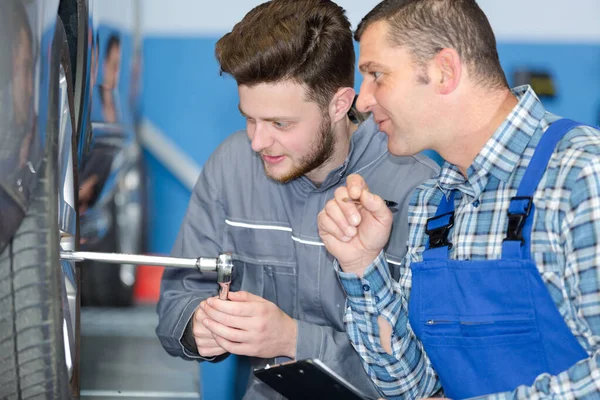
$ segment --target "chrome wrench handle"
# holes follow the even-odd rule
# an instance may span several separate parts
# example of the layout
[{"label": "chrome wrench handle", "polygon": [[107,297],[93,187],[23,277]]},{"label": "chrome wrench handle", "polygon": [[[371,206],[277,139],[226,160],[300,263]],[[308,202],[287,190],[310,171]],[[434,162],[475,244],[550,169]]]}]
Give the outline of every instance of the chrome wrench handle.
[{"label": "chrome wrench handle", "polygon": [[116,253],[84,252],[61,251],[59,256],[62,260],[74,262],[81,262],[87,260],[116,264],[150,265],[155,266],[187,268],[193,268],[203,272],[217,272],[217,281],[219,285],[219,298],[223,300],[227,299],[231,282],[233,269],[233,258],[231,253],[220,253],[217,258],[207,258],[203,257],[195,258],[181,258],[162,256],[143,255]]}]

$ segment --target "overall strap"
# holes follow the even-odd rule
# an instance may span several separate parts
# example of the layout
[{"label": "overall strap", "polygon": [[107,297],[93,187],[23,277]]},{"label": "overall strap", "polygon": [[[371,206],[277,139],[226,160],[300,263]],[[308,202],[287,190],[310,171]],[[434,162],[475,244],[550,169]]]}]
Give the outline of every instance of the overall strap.
[{"label": "overall strap", "polygon": [[427,220],[425,232],[429,237],[423,256],[424,260],[439,259],[448,259],[448,255],[449,251],[452,247],[452,243],[448,241],[450,230],[454,224],[454,201],[455,191],[451,191],[448,197],[443,194],[435,216]]},{"label": "overall strap", "polygon": [[533,204],[533,197],[538,185],[546,170],[549,161],[559,141],[573,128],[583,124],[567,119],[561,119],[552,123],[541,138],[520,183],[516,196],[511,199],[508,211],[508,222],[507,235],[503,242],[502,259],[530,259],[531,233],[535,208]]}]

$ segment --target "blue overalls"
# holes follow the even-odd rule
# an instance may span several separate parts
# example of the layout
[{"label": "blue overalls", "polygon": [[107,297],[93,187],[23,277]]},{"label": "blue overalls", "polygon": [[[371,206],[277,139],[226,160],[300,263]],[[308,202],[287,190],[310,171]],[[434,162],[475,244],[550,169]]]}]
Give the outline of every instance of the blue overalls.
[{"label": "blue overalls", "polygon": [[556,375],[589,356],[570,331],[555,305],[530,255],[530,237],[534,211],[533,196],[556,145],[569,130],[580,124],[564,119],[553,123],[543,135],[518,189],[509,206],[507,236],[503,243],[501,259],[481,261],[451,260],[448,254],[452,244],[447,240],[454,218],[454,192],[447,198],[443,196],[435,217],[427,221],[428,243],[421,262],[412,264],[412,286],[409,307],[409,316],[412,329],[423,344],[426,352],[440,378],[446,397],[459,399],[500,392],[512,391],[520,385],[531,385],[539,375],[545,372]]}]

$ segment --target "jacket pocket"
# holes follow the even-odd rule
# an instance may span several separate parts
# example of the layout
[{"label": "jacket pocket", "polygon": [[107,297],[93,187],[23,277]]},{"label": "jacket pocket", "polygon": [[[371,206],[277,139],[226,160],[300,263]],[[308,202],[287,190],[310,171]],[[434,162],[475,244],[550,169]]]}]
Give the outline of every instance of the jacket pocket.
[{"label": "jacket pocket", "polygon": [[295,307],[297,295],[296,275],[296,268],[266,265],[263,269],[264,284],[262,297],[278,305],[281,310],[291,317],[295,317]]},{"label": "jacket pocket", "polygon": [[233,252],[234,262],[234,281],[232,285],[232,290],[241,290],[250,292],[274,303],[288,315],[294,318],[297,293],[297,269],[295,251],[291,233],[291,228],[274,223],[262,222],[258,223],[234,221],[228,219],[226,223],[225,236],[225,250]]}]

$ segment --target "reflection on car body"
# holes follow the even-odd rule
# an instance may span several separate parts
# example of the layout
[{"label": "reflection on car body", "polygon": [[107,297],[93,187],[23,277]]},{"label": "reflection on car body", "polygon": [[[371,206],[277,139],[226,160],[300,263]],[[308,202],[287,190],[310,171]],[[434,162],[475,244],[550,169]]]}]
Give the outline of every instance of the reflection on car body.
[{"label": "reflection on car body", "polygon": [[[80,232],[82,250],[91,251],[140,253],[143,249],[141,240],[142,214],[141,156],[135,130],[136,124],[135,111],[137,107],[137,93],[133,90],[140,73],[134,66],[139,65],[139,52],[133,51],[132,34],[106,24],[100,24],[97,31],[98,53],[98,75],[92,96],[91,118],[92,141],[85,166],[81,172],[79,192]],[[82,275],[83,283],[82,299],[84,305],[98,305],[107,306],[132,304],[133,284],[135,280],[135,267],[128,265],[109,267],[98,262],[85,262]]]},{"label": "reflection on car body", "polygon": [[33,69],[36,58],[36,42],[24,7],[15,2],[8,2],[0,5],[0,14],[5,16],[0,27],[0,55],[0,96],[0,227],[0,249],[4,248],[10,237],[23,218],[29,203],[29,195],[35,183],[35,172],[41,161],[41,151],[40,136],[37,131],[37,118],[34,114],[34,73]]}]

